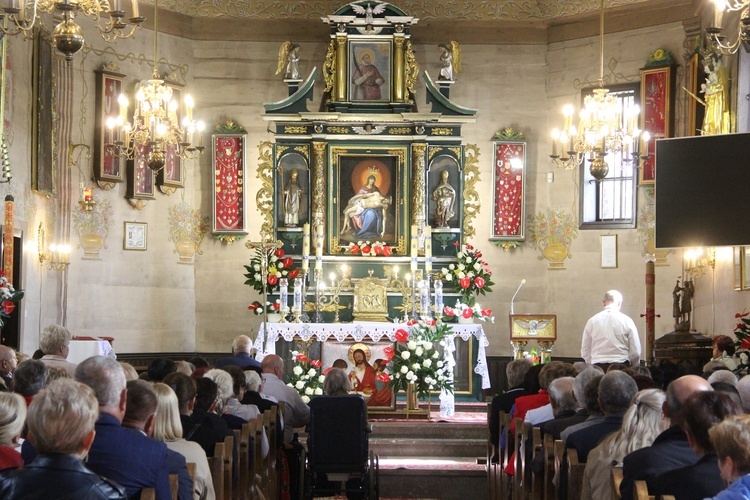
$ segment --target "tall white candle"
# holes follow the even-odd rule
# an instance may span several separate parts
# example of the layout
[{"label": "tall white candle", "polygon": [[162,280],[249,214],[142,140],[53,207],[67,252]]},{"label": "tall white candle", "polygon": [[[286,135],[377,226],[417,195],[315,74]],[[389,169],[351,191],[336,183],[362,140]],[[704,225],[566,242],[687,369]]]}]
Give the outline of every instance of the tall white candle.
[{"label": "tall white candle", "polygon": [[302,273],[307,272],[309,268],[310,242],[310,224],[306,222],[303,226],[302,256]]},{"label": "tall white candle", "polygon": [[316,255],[315,270],[322,270],[322,264],[323,242],[323,224],[317,224],[315,232],[315,245]]},{"label": "tall white candle", "polygon": [[411,268],[412,272],[417,270],[417,261],[419,242],[418,225],[412,225],[411,228],[410,248],[411,264]]},{"label": "tall white candle", "polygon": [[431,230],[431,226],[424,226],[425,250],[425,272],[429,275],[432,271],[432,251]]},{"label": "tall white candle", "polygon": [[132,17],[139,17],[139,11],[138,0],[132,0]]}]

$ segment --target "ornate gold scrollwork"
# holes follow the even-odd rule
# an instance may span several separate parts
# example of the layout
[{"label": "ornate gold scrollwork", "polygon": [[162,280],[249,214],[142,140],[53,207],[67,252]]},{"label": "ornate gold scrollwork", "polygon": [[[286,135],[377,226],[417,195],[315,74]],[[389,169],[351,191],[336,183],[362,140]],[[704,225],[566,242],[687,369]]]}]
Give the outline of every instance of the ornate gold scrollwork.
[{"label": "ornate gold scrollwork", "polygon": [[453,130],[450,128],[435,128],[431,129],[431,135],[436,136],[448,136],[452,134]]},{"label": "ornate gold scrollwork", "polygon": [[277,162],[280,159],[284,152],[286,152],[289,148],[290,147],[286,146],[277,145],[276,150],[276,158]]},{"label": "ornate gold scrollwork", "polygon": [[285,126],[284,128],[284,132],[290,134],[303,134],[307,133],[307,127],[303,126]]},{"label": "ornate gold scrollwork", "polygon": [[426,187],[425,166],[425,155],[428,144],[422,143],[414,143],[412,147],[412,205],[411,224],[419,226],[426,224],[425,209],[425,200],[424,196]]},{"label": "ornate gold scrollwork", "polygon": [[416,83],[418,79],[419,70],[419,66],[412,48],[411,42],[407,40],[405,53],[406,63],[406,87],[408,100],[406,101],[410,103],[414,101],[410,97],[415,95],[416,91]]},{"label": "ornate gold scrollwork", "polygon": [[273,176],[272,143],[269,141],[264,141],[259,144],[259,160],[257,177],[261,182],[261,186],[258,191],[256,197],[256,203],[263,220],[260,231],[261,241],[269,241],[273,239],[274,223],[273,218],[274,196]]},{"label": "ornate gold scrollwork", "polygon": [[309,147],[306,145],[302,145],[294,147],[294,151],[296,151],[302,155],[305,159],[309,161]]},{"label": "ornate gold scrollwork", "polygon": [[333,38],[329,43],[329,44],[322,70],[325,84],[324,93],[328,93],[333,89],[335,80],[336,63],[335,58],[336,44]]},{"label": "ornate gold scrollwork", "polygon": [[389,128],[388,133],[392,135],[398,135],[409,134],[412,130],[408,127],[395,127],[390,129]]},{"label": "ornate gold scrollwork", "polygon": [[327,211],[326,202],[326,152],[327,142],[313,142],[312,199],[312,208],[313,226],[316,227],[321,224],[325,224],[325,215]]},{"label": "ornate gold scrollwork", "polygon": [[347,127],[329,126],[331,127],[327,127],[327,132],[331,133],[340,134],[346,134],[350,133],[350,129],[351,128]]},{"label": "ornate gold scrollwork", "polygon": [[467,144],[464,148],[465,153],[464,170],[463,168],[464,181],[463,202],[464,206],[463,239],[472,237],[477,233],[473,225],[473,221],[477,216],[481,207],[481,203],[480,198],[476,190],[476,186],[480,179],[480,173],[478,165],[478,159],[480,155],[478,146],[474,144]]}]

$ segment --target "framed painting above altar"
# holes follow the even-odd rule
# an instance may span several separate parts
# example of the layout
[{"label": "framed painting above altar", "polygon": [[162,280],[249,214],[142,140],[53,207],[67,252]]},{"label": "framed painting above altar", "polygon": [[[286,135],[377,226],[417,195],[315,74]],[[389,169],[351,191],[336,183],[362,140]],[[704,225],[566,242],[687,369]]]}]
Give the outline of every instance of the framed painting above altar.
[{"label": "framed painting above altar", "polygon": [[390,40],[349,40],[349,100],[354,101],[377,102],[389,102],[391,98],[391,83],[392,45]]},{"label": "framed painting above altar", "polygon": [[321,358],[323,373],[334,367],[343,369],[349,376],[354,390],[363,395],[367,402],[368,410],[375,411],[395,411],[396,400],[393,389],[389,388],[387,382],[377,379],[383,373],[390,375],[387,365],[388,356],[384,353],[387,347],[394,348],[393,342],[322,342]]}]

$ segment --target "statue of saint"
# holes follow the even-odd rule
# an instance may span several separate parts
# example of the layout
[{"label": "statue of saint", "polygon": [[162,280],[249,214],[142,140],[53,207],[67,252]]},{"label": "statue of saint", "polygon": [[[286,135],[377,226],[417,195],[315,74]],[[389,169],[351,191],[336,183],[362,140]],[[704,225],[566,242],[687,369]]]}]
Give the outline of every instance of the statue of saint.
[{"label": "statue of saint", "polygon": [[702,135],[726,134],[730,132],[729,103],[729,83],[727,70],[719,58],[712,54],[703,66],[707,76],[706,81],[701,86],[701,90],[705,96],[705,111],[702,131]]},{"label": "statue of saint", "polygon": [[673,311],[672,315],[675,321],[675,325],[679,324],[681,319],[682,312],[681,311],[680,302],[682,289],[680,286],[680,281],[679,278],[676,282],[675,288],[672,293],[673,297]]},{"label": "statue of saint", "polygon": [[300,46],[289,41],[285,41],[280,47],[276,75],[280,74],[285,67],[284,76],[285,79],[298,80],[300,79],[299,67],[299,54]]},{"label": "statue of saint", "polygon": [[438,80],[445,81],[454,81],[454,73],[461,73],[461,53],[459,44],[454,41],[450,41],[449,43],[439,44],[438,47],[441,51],[440,60],[440,68]]},{"label": "statue of saint", "polygon": [[296,169],[291,171],[291,176],[283,191],[284,222],[287,227],[293,227],[298,225],[299,221],[299,215],[301,200],[303,192],[298,180],[298,173]]},{"label": "statue of saint", "polygon": [[441,180],[439,184],[432,193],[432,199],[436,201],[435,218],[436,227],[449,227],[449,221],[455,214],[454,210],[456,194],[455,190],[448,182],[449,172],[445,169],[441,174]]},{"label": "statue of saint", "polygon": [[681,311],[683,321],[689,326],[690,325],[692,308],[692,300],[694,293],[694,285],[692,281],[685,281],[682,292]]}]

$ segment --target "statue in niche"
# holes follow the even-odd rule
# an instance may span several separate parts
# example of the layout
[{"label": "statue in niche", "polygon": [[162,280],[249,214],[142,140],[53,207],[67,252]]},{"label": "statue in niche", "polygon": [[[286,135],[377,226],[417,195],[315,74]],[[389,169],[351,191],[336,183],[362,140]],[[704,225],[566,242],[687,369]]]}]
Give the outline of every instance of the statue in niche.
[{"label": "statue in niche", "polygon": [[298,171],[296,170],[292,170],[290,178],[283,191],[284,213],[284,222],[287,227],[294,227],[298,225],[299,221],[299,215],[301,200],[303,192],[298,180]]},{"label": "statue in niche", "polygon": [[440,61],[441,66],[438,79],[444,81],[454,81],[454,72],[459,73],[462,71],[461,66],[461,53],[459,44],[455,41],[450,41],[449,43],[439,44],[438,47],[441,50]]},{"label": "statue in niche", "polygon": [[729,84],[727,71],[720,58],[712,54],[704,63],[704,69],[707,76],[705,82],[701,86],[701,90],[705,95],[705,112],[702,130],[702,135],[710,135],[730,133],[729,102]]},{"label": "statue in niche", "polygon": [[285,68],[284,77],[285,79],[298,80],[300,79],[299,66],[299,54],[300,46],[289,41],[285,41],[280,47],[276,75],[280,74]]},{"label": "statue in niche", "polygon": [[441,181],[432,193],[432,199],[436,202],[435,217],[435,223],[437,227],[449,227],[449,221],[455,214],[454,208],[455,206],[456,191],[448,182],[449,172],[445,169],[441,174]]}]

